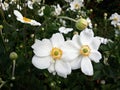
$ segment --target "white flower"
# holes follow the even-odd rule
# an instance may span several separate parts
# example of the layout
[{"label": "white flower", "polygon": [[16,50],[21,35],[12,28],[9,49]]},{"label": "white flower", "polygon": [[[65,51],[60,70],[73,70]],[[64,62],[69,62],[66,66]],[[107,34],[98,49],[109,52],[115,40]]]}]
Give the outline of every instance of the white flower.
[{"label": "white flower", "polygon": [[79,34],[81,35],[74,35],[74,38],[73,36],[72,41],[66,41],[67,45],[68,44],[66,48],[66,49],[70,50],[68,49],[71,49],[71,51],[69,51],[69,55],[71,55],[74,60],[72,61],[71,62],[71,67],[72,69],[76,69],[81,68],[81,70],[85,75],[89,75],[89,76],[93,75],[93,67],[91,61],[93,61],[97,63],[98,63],[101,58],[102,58],[101,54],[98,50],[99,47],[101,43],[99,39],[95,38],[94,35],[93,31],[90,29],[86,29],[84,30]]},{"label": "white flower", "polygon": [[73,28],[60,27],[59,30],[60,34],[61,33],[67,34],[73,30]]},{"label": "white flower", "polygon": [[27,18],[22,16],[22,15],[19,11],[15,10],[14,9],[14,13],[17,18],[17,20],[23,23],[25,23],[35,26],[40,26],[42,25],[38,22],[32,19]]},{"label": "white flower", "polygon": [[72,2],[70,2],[70,9],[74,11],[75,10],[81,9],[81,7],[85,6],[83,4],[83,0],[75,0]]},{"label": "white flower", "polygon": [[117,13],[115,13],[111,15],[109,19],[112,20],[111,23],[112,26],[113,24],[115,28],[119,22],[120,24],[120,15]]},{"label": "white flower", "polygon": [[33,50],[34,49],[33,51],[35,54],[32,59],[32,62],[35,67],[39,69],[47,69],[48,67],[48,71],[51,73],[56,74],[56,73],[60,76],[66,78],[68,74],[72,73],[71,72],[71,69],[69,61],[69,58],[66,60],[67,57],[69,57],[68,54],[64,53],[65,52],[64,49],[65,41],[63,35],[59,33],[55,33],[57,34],[52,34],[54,35],[50,38],[52,39],[48,39],[38,40],[36,38],[35,42],[32,46]]},{"label": "white flower", "polygon": [[44,12],[43,12],[45,8],[45,6],[42,6],[40,10],[38,10],[38,14],[39,16],[43,16],[44,14]]},{"label": "white flower", "polygon": [[31,1],[29,1],[27,2],[28,8],[33,9],[33,2]]},{"label": "white flower", "polygon": [[0,2],[0,8],[1,6],[4,11],[5,11],[9,9],[9,4],[5,2],[4,3]]},{"label": "white flower", "polygon": [[58,3],[57,6],[52,6],[55,8],[54,15],[58,16],[59,15],[61,14],[62,9]]}]

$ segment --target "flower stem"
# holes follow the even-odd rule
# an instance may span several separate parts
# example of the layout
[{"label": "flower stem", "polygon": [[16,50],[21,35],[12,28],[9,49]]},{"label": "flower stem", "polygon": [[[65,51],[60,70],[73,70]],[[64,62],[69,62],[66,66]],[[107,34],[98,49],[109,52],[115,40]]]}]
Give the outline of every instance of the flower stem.
[{"label": "flower stem", "polygon": [[15,74],[15,66],[16,60],[13,60],[13,64],[12,73],[12,79],[15,79],[14,72]]},{"label": "flower stem", "polygon": [[56,18],[60,18],[69,20],[75,22],[76,22],[78,21],[74,19],[69,17],[63,16],[59,16]]}]

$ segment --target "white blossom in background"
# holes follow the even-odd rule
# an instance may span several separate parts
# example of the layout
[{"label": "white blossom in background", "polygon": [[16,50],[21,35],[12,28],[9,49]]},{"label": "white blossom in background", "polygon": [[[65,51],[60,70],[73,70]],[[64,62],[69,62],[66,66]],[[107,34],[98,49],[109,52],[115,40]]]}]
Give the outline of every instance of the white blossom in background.
[{"label": "white blossom in background", "polygon": [[52,13],[56,16],[57,16],[61,14],[62,10],[62,9],[58,3],[57,6],[53,6],[55,9],[56,10]]},{"label": "white blossom in background", "polygon": [[5,2],[2,3],[2,0],[1,0],[0,4],[0,8],[1,6],[3,10],[6,11],[9,9],[9,4]]},{"label": "white blossom in background", "polygon": [[70,9],[74,11],[77,10],[82,9],[80,8],[84,6],[83,3],[85,1],[81,0],[75,0],[71,2],[70,3]]},{"label": "white blossom in background", "polygon": [[119,22],[120,24],[120,15],[117,13],[115,13],[111,15],[109,19],[112,20],[111,22],[111,26],[112,24],[115,28]]},{"label": "white blossom in background", "polygon": [[66,21],[62,19],[59,19],[61,24],[64,26],[66,26]]},{"label": "white blossom in background", "polygon": [[38,9],[38,14],[39,16],[43,16],[44,14],[45,5],[44,7],[43,5],[39,11]]},{"label": "white blossom in background", "polygon": [[27,4],[28,8],[33,9],[33,2],[32,1],[28,1]]},{"label": "white blossom in background", "polygon": [[[55,33],[57,34],[52,34],[54,35],[50,38],[52,39],[46,39],[40,40],[36,39],[34,44],[32,46],[34,54],[35,54],[32,59],[32,63],[36,68],[41,69],[48,69],[48,71],[54,75],[57,73],[57,75],[58,75],[65,78],[67,77],[67,75],[71,74],[71,68],[70,63],[69,63],[72,57],[72,56],[64,52],[66,51],[63,51],[67,49],[64,48],[66,48],[65,41],[63,35],[59,33]],[[71,50],[70,49],[68,50],[67,51]]]},{"label": "white blossom in background", "polygon": [[73,31],[73,28],[60,27],[59,30],[60,33],[68,34],[69,32]]},{"label": "white blossom in background", "polygon": [[17,20],[23,23],[25,23],[35,26],[40,26],[42,25],[38,22],[32,19],[31,19],[24,17],[23,16],[18,10],[14,10],[14,14],[17,18]]},{"label": "white blossom in background", "polygon": [[99,62],[102,57],[101,53],[98,50],[99,47],[101,43],[99,39],[95,38],[94,35],[93,31],[91,29],[87,29],[83,30],[80,34],[81,35],[74,35],[71,42],[71,40],[66,41],[67,45],[66,49],[68,50],[68,49],[72,50],[68,52],[70,56],[71,55],[72,56],[74,60],[72,61],[71,62],[71,68],[74,69],[78,69],[80,68],[82,72],[86,75],[90,75],[89,76],[93,75],[93,68],[91,60],[92,61],[93,61],[97,63]]}]

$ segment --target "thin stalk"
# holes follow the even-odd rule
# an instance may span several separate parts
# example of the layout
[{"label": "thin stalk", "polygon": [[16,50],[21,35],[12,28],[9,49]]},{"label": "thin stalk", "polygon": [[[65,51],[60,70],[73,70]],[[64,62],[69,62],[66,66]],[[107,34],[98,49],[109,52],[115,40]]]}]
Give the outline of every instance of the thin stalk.
[{"label": "thin stalk", "polygon": [[63,16],[58,16],[57,18],[65,19],[75,22],[76,22],[78,21],[74,19],[69,17]]}]

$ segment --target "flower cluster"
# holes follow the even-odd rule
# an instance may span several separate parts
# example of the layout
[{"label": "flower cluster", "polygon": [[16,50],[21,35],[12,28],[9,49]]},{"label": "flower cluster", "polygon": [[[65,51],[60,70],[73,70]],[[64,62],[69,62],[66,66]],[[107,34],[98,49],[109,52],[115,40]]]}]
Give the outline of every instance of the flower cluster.
[{"label": "flower cluster", "polygon": [[89,75],[89,76],[93,75],[93,67],[91,61],[98,63],[102,57],[100,52],[98,50],[101,43],[101,41],[96,37],[94,37],[94,34],[92,30],[90,29],[85,29],[79,34],[81,35],[74,35],[72,39],[73,40],[67,40],[66,42],[62,34],[58,33],[54,34],[53,35],[50,39],[46,39],[40,40],[36,39],[34,44],[32,46],[33,50],[35,54],[32,59],[32,62],[34,66],[40,69],[48,69],[49,72],[54,74],[55,76],[56,72],[59,76],[66,78],[67,76],[67,75],[71,74],[71,72],[72,70],[81,68],[81,70],[85,75]]}]

